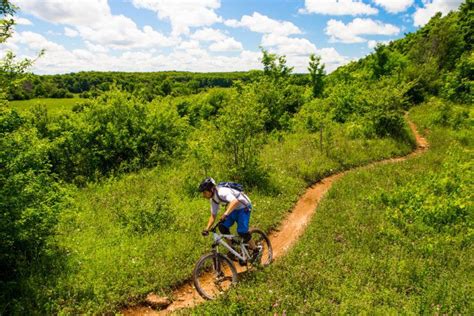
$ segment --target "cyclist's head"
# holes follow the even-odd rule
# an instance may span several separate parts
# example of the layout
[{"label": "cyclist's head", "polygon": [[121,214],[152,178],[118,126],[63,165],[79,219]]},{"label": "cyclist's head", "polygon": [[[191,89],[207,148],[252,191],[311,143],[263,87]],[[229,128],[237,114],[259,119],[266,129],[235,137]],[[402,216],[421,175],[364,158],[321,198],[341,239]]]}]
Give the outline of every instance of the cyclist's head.
[{"label": "cyclist's head", "polygon": [[213,189],[216,185],[216,183],[214,179],[210,177],[205,178],[200,184],[198,189],[199,191],[199,192],[203,193],[204,196],[209,198],[211,197],[211,195],[208,197],[209,193],[212,193]]}]

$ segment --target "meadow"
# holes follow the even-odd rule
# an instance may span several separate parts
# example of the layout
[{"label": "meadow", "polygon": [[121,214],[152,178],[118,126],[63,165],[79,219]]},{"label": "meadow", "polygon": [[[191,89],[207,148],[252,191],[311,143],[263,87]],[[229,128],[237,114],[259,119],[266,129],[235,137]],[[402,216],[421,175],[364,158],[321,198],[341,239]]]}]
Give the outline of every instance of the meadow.
[{"label": "meadow", "polygon": [[71,111],[76,105],[84,103],[84,99],[78,98],[35,98],[37,99],[24,100],[10,101],[10,106],[15,109],[19,112],[26,112],[35,107],[40,106],[44,106],[47,110],[50,115],[58,115],[62,113],[67,113]]},{"label": "meadow", "polygon": [[[262,70],[227,74],[175,74],[179,79],[166,78],[165,74],[82,73],[75,75],[38,76],[21,89],[22,64],[17,73],[0,68],[0,209],[0,314],[89,314],[118,313],[123,307],[139,304],[150,291],[169,296],[173,288],[189,279],[196,259],[209,248],[209,241],[200,235],[209,214],[209,202],[198,195],[197,186],[205,176],[242,183],[255,205],[251,223],[268,232],[278,225],[307,187],[328,175],[392,157],[404,156],[415,149],[415,141],[405,120],[406,112],[430,141],[430,151],[404,162],[358,169],[336,182],[319,208],[307,231],[291,252],[269,268],[249,275],[234,289],[217,300],[182,312],[186,314],[363,313],[472,314],[472,175],[472,104],[473,60],[470,6],[468,2],[444,17],[437,15],[419,31],[386,45],[378,44],[373,53],[327,74],[319,56],[310,55],[307,75],[296,75],[283,57],[262,49]],[[37,92],[41,95],[66,95],[80,91],[89,98],[48,99],[8,102],[13,93]],[[31,89],[33,84],[52,90]],[[13,72],[19,79],[10,81]]]},{"label": "meadow", "polygon": [[250,275],[232,291],[215,302],[208,302],[194,309],[181,311],[182,314],[222,314],[231,315],[254,314],[335,314],[358,313],[395,314],[471,314],[474,310],[472,299],[473,261],[474,252],[472,234],[474,228],[472,199],[473,185],[473,152],[472,107],[459,106],[448,112],[445,123],[438,120],[444,108],[437,99],[412,109],[410,116],[428,138],[430,146],[427,152],[402,162],[379,165],[350,172],[334,184],[320,205],[305,233],[286,257],[265,270]]}]

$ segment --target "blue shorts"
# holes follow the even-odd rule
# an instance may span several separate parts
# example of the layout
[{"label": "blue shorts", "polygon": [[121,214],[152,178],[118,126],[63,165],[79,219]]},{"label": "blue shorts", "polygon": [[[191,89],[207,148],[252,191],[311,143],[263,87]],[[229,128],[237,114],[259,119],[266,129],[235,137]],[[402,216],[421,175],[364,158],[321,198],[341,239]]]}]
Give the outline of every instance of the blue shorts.
[{"label": "blue shorts", "polygon": [[252,204],[247,207],[243,208],[234,210],[226,219],[222,224],[224,226],[228,228],[230,228],[237,220],[237,232],[240,233],[247,233],[249,229],[249,221],[252,208]]}]

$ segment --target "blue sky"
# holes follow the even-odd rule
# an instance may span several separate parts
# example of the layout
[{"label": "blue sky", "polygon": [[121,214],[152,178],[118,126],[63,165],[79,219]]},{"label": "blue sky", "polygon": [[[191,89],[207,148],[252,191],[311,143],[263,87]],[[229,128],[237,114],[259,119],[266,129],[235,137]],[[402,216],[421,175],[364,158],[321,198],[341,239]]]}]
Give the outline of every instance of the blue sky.
[{"label": "blue sky", "polygon": [[295,67],[296,72],[306,72],[309,54],[314,53],[321,55],[328,71],[371,53],[377,42],[386,42],[403,37],[404,33],[413,32],[428,22],[430,17],[439,11],[445,14],[459,6],[460,0],[246,0],[12,0],[20,9],[16,17],[17,21],[14,36],[0,47],[0,53],[4,54],[6,50],[12,50],[20,57],[32,58],[42,49],[46,49],[46,54],[36,61],[32,72],[43,74],[76,72],[92,70],[101,71],[150,71],[173,70],[196,71],[237,71],[261,68],[259,46],[287,57],[288,64]]}]

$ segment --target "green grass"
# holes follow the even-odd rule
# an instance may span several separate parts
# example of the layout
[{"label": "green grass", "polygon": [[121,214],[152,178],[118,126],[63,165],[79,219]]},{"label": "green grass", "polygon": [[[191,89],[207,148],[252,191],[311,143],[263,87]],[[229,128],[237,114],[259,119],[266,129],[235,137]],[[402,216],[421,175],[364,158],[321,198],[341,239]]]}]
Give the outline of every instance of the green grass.
[{"label": "green grass", "polygon": [[37,98],[37,99],[10,101],[9,103],[12,107],[20,112],[24,112],[29,110],[38,105],[44,105],[50,115],[57,115],[64,112],[70,112],[73,107],[78,103],[81,103],[85,101],[85,99],[77,98],[57,98],[59,99],[51,98]]},{"label": "green grass", "polygon": [[429,104],[412,110],[411,116],[427,133],[431,146],[427,153],[403,162],[360,169],[350,173],[335,183],[322,202],[304,235],[287,256],[267,269],[251,274],[232,291],[214,302],[209,302],[190,310],[183,310],[183,314],[259,315],[264,314],[366,314],[470,314],[474,312],[473,296],[474,264],[473,234],[474,228],[472,198],[473,187],[472,148],[473,132],[471,127],[455,130],[444,127],[434,127],[425,113],[433,112],[433,107]]},{"label": "green grass", "polygon": [[[187,193],[198,184],[188,177],[196,170],[194,161],[184,161],[171,167],[143,171],[99,184],[92,184],[74,194],[67,209],[61,215],[56,240],[64,255],[54,278],[42,287],[49,289],[38,295],[38,301],[46,305],[49,312],[74,313],[95,313],[118,310],[121,304],[138,300],[151,291],[169,295],[173,286],[189,278],[195,263],[201,254],[209,250],[211,241],[200,236],[200,232],[206,224],[209,213],[208,201]],[[255,208],[250,224],[268,231],[280,222],[307,186],[328,174],[357,165],[395,155],[402,155],[412,150],[412,142],[398,142],[390,138],[369,140],[347,139],[342,130],[334,136],[329,152],[320,153],[316,141],[319,136],[310,134],[287,135],[283,139],[270,142],[261,153],[265,167],[269,170],[272,192],[249,192]]]}]

